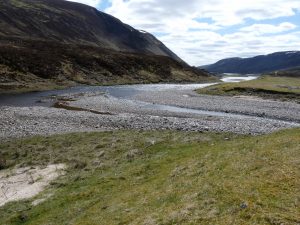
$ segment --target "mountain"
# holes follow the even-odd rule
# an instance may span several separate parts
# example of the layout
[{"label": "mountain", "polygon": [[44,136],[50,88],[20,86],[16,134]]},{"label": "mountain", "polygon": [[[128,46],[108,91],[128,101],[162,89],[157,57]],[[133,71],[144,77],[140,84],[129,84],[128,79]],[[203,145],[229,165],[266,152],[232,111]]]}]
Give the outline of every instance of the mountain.
[{"label": "mountain", "polygon": [[173,82],[201,82],[215,79],[208,73],[188,65],[179,58],[161,42],[150,34],[136,30],[111,16],[86,5],[62,0],[6,0],[0,2],[0,93],[48,89],[70,86],[79,84],[100,85],[115,84]]},{"label": "mountain", "polygon": [[73,44],[81,44],[102,47],[119,51],[126,51],[167,56],[179,61],[182,60],[177,56],[162,43],[149,33],[139,31],[123,23],[119,20],[92,7],[78,3],[61,0],[5,0],[0,2],[0,21],[1,25],[0,35],[6,37],[19,37],[34,40],[49,40]]},{"label": "mountain", "polygon": [[250,58],[230,58],[221,60],[214,64],[199,67],[214,73],[228,73],[251,74],[258,74],[276,71],[279,70],[285,70],[291,68],[300,66],[300,51],[287,51],[283,52],[278,52],[266,55],[257,56]]}]

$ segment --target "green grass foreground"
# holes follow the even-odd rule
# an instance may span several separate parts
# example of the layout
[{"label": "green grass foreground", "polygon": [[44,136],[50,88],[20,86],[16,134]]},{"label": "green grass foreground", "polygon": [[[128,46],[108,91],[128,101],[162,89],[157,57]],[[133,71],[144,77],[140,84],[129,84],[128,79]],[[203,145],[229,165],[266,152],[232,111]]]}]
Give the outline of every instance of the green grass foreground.
[{"label": "green grass foreground", "polygon": [[236,96],[237,95],[246,95],[255,96],[274,99],[287,100],[292,100],[300,102],[300,78],[288,77],[263,76],[255,80],[247,81],[236,83],[225,83],[219,84],[202,89],[200,89],[197,91],[199,94],[222,95]]},{"label": "green grass foreground", "polygon": [[36,199],[51,195],[48,200],[36,206],[31,204],[34,199],[6,204],[0,211],[0,224],[64,225],[71,224],[81,225],[152,224],[168,225],[173,224],[261,224],[300,224],[300,129],[292,129],[262,136],[246,136],[231,134],[222,134],[160,131],[150,132],[124,131],[97,133],[83,133],[31,138],[3,143],[0,147],[0,153],[7,159],[7,166],[19,165],[23,166],[46,165],[52,163],[67,163],[68,173],[54,182],[41,194]]}]

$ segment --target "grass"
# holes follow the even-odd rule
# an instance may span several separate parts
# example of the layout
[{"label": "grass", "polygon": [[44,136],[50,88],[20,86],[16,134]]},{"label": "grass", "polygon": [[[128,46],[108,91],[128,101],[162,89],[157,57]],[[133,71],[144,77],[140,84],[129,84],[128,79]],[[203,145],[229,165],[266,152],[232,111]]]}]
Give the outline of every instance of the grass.
[{"label": "grass", "polygon": [[212,86],[202,89],[198,90],[198,93],[202,94],[221,95],[227,95],[231,96],[242,95],[246,95],[262,97],[267,98],[285,100],[291,100],[295,101],[300,102],[300,78],[286,77],[281,77],[263,76],[255,80],[247,81],[236,83],[224,83]]},{"label": "grass", "polygon": [[50,163],[66,163],[68,167],[67,174],[52,183],[51,187],[35,198],[41,198],[52,193],[48,200],[36,206],[30,205],[34,199],[7,204],[0,209],[0,224],[64,225],[65,224],[91,225],[122,224],[158,224],[162,225],[181,224],[300,224],[300,129],[292,129],[262,136],[246,136],[230,134],[198,133],[163,131],[144,132],[128,131],[58,135],[49,137],[37,137],[7,142],[0,145],[0,153],[6,158],[7,166],[15,166],[46,165]]},{"label": "grass", "polygon": [[10,0],[10,4],[16,7],[21,8],[30,8],[30,4],[24,2],[19,0]]}]

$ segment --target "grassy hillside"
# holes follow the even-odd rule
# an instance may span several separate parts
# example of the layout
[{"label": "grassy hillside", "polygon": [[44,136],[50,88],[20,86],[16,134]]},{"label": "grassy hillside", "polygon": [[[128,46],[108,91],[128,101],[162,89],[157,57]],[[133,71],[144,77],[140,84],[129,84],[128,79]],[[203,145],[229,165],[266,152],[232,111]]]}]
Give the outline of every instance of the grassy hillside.
[{"label": "grassy hillside", "polygon": [[0,144],[0,152],[6,159],[6,168],[16,164],[24,166],[54,163],[66,163],[69,167],[67,174],[56,181],[43,193],[35,199],[51,195],[48,200],[36,206],[31,205],[32,200],[10,203],[0,209],[0,224],[62,225],[67,224],[89,225],[124,224],[233,224],[300,224],[300,168],[300,129],[294,129],[263,136],[241,136],[229,134],[195,133],[165,131],[161,132],[144,132],[126,131],[59,135],[50,137],[37,137]]},{"label": "grassy hillside", "polygon": [[220,95],[237,96],[241,95],[256,96],[271,99],[290,100],[300,102],[300,78],[280,76],[276,77],[272,76],[263,76],[259,78],[259,79],[237,83],[224,83],[208,87],[203,89],[199,89],[197,93],[202,94]]}]

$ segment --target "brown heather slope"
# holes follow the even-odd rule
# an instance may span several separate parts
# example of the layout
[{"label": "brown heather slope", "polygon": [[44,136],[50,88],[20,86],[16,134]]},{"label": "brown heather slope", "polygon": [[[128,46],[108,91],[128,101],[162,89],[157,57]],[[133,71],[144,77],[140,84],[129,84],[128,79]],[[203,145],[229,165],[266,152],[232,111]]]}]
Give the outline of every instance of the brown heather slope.
[{"label": "brown heather slope", "polygon": [[140,32],[111,16],[85,5],[61,0],[9,0],[0,2],[0,93],[18,92],[50,89],[80,84],[100,85],[137,83],[178,82],[202,82],[216,79],[205,71],[190,67],[179,58],[151,34]]},{"label": "brown heather slope", "polygon": [[0,51],[0,92],[5,93],[50,89],[75,85],[79,84],[100,85],[120,84],[143,83],[174,82],[195,82],[212,81],[215,79],[205,72],[189,66],[165,56],[144,55],[143,54],[119,52],[98,47],[83,45],[61,44],[57,42],[37,41],[27,41],[15,40],[14,42],[10,41],[5,44],[2,39]]}]

